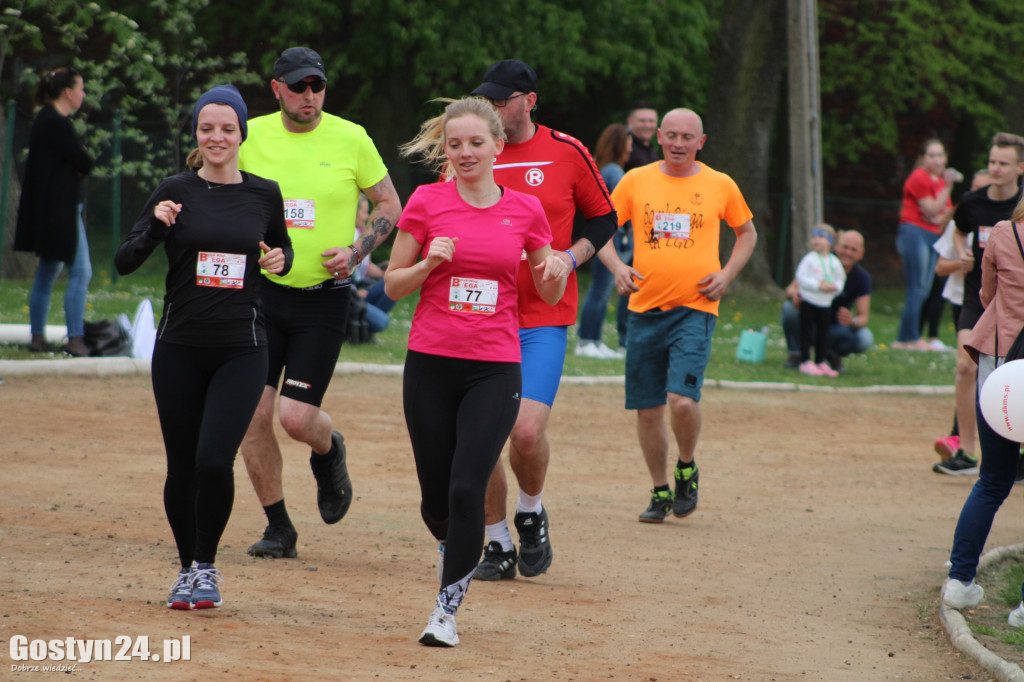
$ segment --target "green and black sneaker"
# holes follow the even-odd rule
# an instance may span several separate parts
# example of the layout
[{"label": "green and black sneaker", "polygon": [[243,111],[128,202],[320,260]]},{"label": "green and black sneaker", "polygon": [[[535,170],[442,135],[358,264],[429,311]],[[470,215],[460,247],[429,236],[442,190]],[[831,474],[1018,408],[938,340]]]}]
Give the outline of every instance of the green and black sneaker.
[{"label": "green and black sneaker", "polygon": [[699,471],[695,464],[684,468],[676,467],[674,473],[676,483],[674,499],[672,505],[672,511],[675,516],[681,518],[689,515],[696,509],[698,502],[698,487]]},{"label": "green and black sneaker", "polygon": [[933,472],[951,476],[977,476],[980,470],[978,460],[967,455],[962,448],[957,450],[953,457],[943,462],[933,465]]},{"label": "green and black sneaker", "polygon": [[668,490],[662,491],[652,490],[652,495],[649,507],[639,515],[639,521],[646,523],[659,523],[663,522],[673,505],[673,501],[672,492]]}]

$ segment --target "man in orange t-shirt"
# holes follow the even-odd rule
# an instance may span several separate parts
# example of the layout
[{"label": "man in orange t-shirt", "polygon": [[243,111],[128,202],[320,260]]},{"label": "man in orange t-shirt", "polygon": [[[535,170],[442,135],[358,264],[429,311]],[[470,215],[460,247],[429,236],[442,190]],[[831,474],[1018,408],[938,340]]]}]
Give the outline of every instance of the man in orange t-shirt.
[{"label": "man in orange t-shirt", "polygon": [[[626,409],[637,409],[640,445],[654,485],[650,507],[640,515],[640,522],[661,523],[670,511],[679,518],[692,513],[697,506],[698,470],[693,457],[701,426],[700,397],[720,300],[749,259],[757,240],[751,212],[733,179],[695,160],[706,139],[700,117],[689,109],[674,109],[665,115],[656,134],[665,160],[628,172],[611,193],[620,225],[633,221],[634,266],[623,265],[612,248],[603,248],[598,255],[615,276],[618,292],[630,296],[626,359]],[[675,493],[670,490],[667,469],[669,443],[665,417],[666,402],[671,410],[671,422],[680,455],[674,471]],[[722,267],[719,258],[719,239],[722,219],[735,231],[737,239],[728,262]]]}]

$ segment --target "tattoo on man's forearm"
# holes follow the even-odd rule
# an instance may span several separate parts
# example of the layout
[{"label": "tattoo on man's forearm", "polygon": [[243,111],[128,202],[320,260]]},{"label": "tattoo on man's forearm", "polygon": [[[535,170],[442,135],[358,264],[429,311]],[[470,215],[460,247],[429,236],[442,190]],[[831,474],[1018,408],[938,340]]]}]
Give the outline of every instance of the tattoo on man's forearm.
[{"label": "tattoo on man's forearm", "polygon": [[360,240],[360,251],[364,254],[369,254],[388,237],[394,227],[392,221],[386,216],[379,214],[377,215],[371,215],[369,222],[369,229],[365,230]]},{"label": "tattoo on man's forearm", "polygon": [[582,239],[577,242],[577,244],[582,252],[578,261],[582,263],[590,259],[595,255],[596,251],[588,239]]},{"label": "tattoo on man's forearm", "polygon": [[[369,255],[373,250],[387,239],[397,222],[401,207],[391,179],[389,175],[385,175],[383,179],[371,187],[363,190],[374,207],[369,217],[368,224],[368,229],[364,230],[359,247],[364,257]],[[394,218],[389,217],[388,213],[395,213]]]}]

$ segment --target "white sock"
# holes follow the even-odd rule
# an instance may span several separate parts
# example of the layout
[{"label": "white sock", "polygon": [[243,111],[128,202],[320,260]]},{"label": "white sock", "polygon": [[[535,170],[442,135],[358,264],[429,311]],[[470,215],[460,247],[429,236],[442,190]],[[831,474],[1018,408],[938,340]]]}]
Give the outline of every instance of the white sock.
[{"label": "white sock", "polygon": [[496,523],[485,526],[487,538],[491,541],[497,542],[502,546],[502,551],[507,552],[511,551],[514,547],[511,537],[509,527],[506,519],[503,519]]},{"label": "white sock", "polygon": [[541,500],[542,494],[533,495],[529,495],[520,489],[516,507],[517,513],[540,513],[542,506]]}]

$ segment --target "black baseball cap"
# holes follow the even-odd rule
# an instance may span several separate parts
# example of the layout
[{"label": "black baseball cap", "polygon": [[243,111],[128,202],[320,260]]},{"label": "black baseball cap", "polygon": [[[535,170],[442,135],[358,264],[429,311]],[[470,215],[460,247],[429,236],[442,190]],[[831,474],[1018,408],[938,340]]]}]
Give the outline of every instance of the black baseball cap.
[{"label": "black baseball cap", "polygon": [[478,95],[491,99],[506,99],[517,91],[525,93],[535,93],[537,89],[537,76],[531,67],[518,59],[508,59],[494,63],[486,72],[482,83],[471,94]]},{"label": "black baseball cap", "polygon": [[274,64],[274,79],[283,80],[290,85],[302,80],[310,76],[316,76],[327,82],[323,61],[319,54],[313,50],[305,47],[293,47],[285,50]]}]

